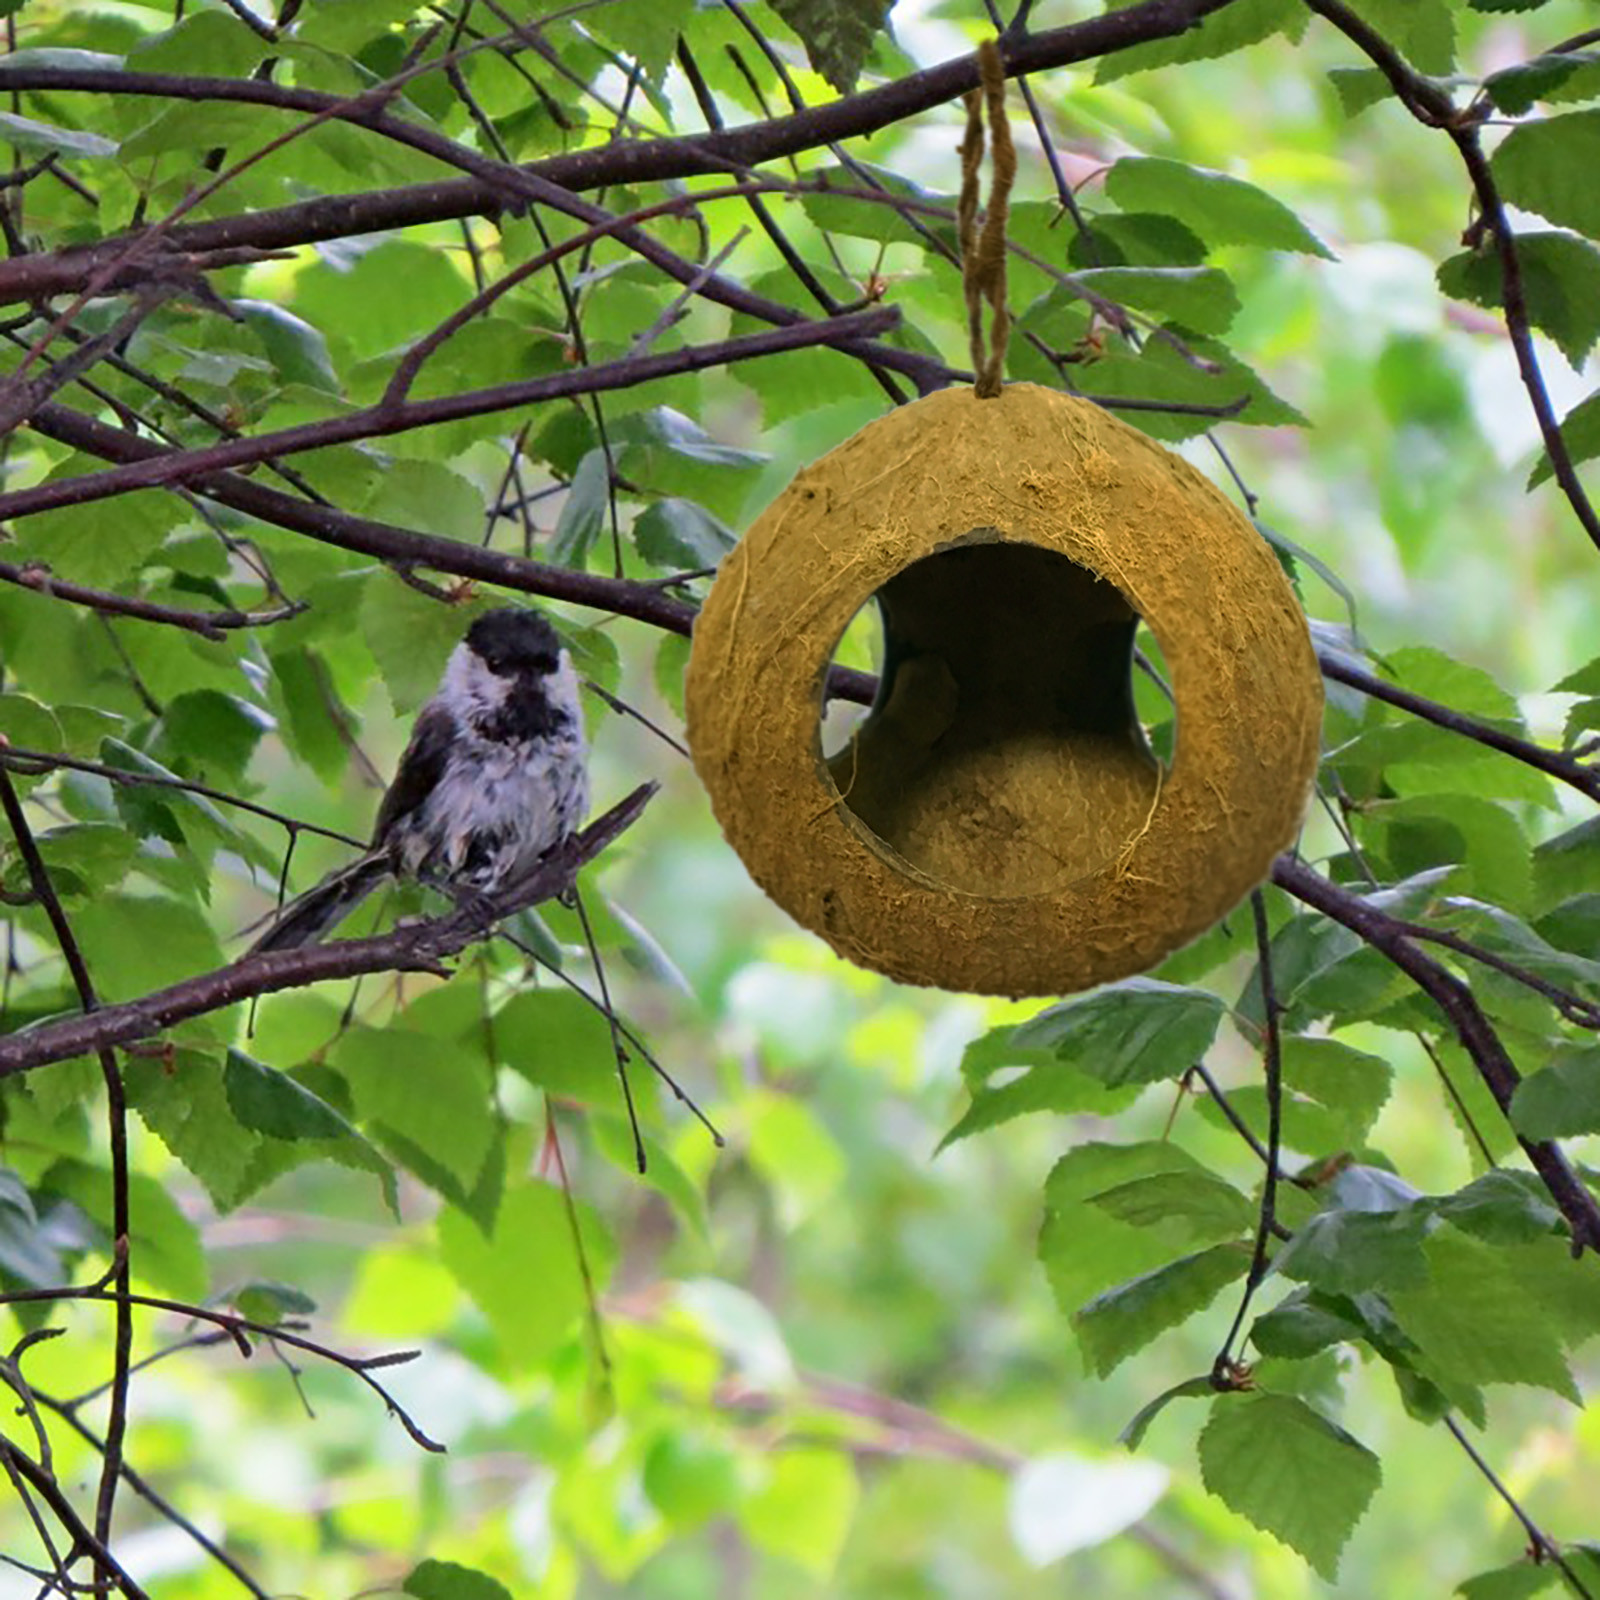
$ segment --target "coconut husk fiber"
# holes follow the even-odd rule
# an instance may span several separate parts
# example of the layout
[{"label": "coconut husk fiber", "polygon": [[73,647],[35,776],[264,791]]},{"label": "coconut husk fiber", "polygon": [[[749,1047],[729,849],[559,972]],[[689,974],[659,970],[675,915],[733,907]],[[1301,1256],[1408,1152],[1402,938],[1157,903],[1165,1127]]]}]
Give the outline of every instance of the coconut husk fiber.
[{"label": "coconut husk fiber", "polygon": [[[1071,992],[1144,970],[1212,925],[1258,883],[1299,830],[1316,768],[1322,684],[1304,619],[1276,558],[1240,513],[1187,462],[1096,406],[1039,386],[1018,383],[990,400],[951,388],[885,415],[796,476],[725,561],[697,622],[687,681],[688,735],[695,763],[724,832],[764,891],[848,959],[906,982],[1012,996]],[[845,626],[874,595],[884,615],[885,661],[877,702],[848,745],[826,760],[818,737],[826,672]],[[1133,712],[1128,661],[1139,618],[1160,642],[1176,703],[1176,748],[1166,771],[1151,754]]]}]

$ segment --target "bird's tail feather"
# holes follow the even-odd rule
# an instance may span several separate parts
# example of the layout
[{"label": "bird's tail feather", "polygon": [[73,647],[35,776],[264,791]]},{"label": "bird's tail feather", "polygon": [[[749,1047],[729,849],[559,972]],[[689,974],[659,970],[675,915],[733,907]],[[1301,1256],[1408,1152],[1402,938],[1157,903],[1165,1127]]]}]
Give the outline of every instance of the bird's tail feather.
[{"label": "bird's tail feather", "polygon": [[329,876],[285,906],[246,954],[296,948],[317,942],[393,872],[388,853],[374,852],[363,856]]}]

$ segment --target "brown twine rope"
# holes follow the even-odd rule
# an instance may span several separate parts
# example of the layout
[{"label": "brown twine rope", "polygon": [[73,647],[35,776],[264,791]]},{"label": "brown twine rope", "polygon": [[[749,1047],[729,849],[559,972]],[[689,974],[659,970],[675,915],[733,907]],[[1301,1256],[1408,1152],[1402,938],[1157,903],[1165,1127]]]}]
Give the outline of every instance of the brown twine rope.
[{"label": "brown twine rope", "polygon": [[[963,98],[969,116],[961,145],[962,185],[958,205],[958,225],[976,395],[981,398],[995,397],[1001,392],[1005,354],[1011,324],[1006,305],[1006,258],[1005,235],[1008,201],[1016,170],[1016,156],[1005,111],[1005,73],[996,42],[985,39],[978,50],[982,89],[970,91]],[[977,225],[979,172],[984,152],[984,114],[986,109],[992,148],[991,192],[980,235]],[[983,338],[982,314],[985,301],[992,308],[988,349]]]}]

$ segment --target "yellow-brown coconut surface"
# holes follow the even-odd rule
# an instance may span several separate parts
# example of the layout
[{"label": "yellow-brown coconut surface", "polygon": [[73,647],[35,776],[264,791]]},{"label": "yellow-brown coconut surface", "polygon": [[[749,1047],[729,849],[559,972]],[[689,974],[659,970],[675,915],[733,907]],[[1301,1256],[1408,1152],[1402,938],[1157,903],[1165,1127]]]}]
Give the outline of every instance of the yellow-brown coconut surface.
[{"label": "yellow-brown coconut surface", "polygon": [[[1300,827],[1316,766],[1322,685],[1303,616],[1275,557],[1237,510],[1188,463],[1092,404],[1022,383],[989,400],[954,387],[887,414],[798,475],[725,561],[696,625],[687,685],[688,730],[695,763],[725,833],[765,892],[850,960],[908,982],[1007,995],[1067,993],[1143,970],[1208,928],[1260,881]],[[818,738],[824,679],[843,629],[872,596],[880,597],[891,655],[876,705],[847,748],[826,761]],[[1170,770],[1155,762],[1132,715],[1127,652],[1140,617],[1162,646],[1177,705],[1177,746]]]}]

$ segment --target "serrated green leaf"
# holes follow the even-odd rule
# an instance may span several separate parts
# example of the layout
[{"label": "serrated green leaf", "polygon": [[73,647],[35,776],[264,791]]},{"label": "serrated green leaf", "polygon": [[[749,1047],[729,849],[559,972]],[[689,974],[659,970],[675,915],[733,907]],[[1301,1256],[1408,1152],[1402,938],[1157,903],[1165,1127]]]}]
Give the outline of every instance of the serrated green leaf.
[{"label": "serrated green leaf", "polygon": [[1112,1088],[1179,1077],[1201,1059],[1211,1044],[1226,1007],[1221,997],[1201,989],[1181,987],[1150,978],[1136,977],[1108,985],[1085,998],[1049,1008],[1013,1030],[1012,1047],[1023,1051],[1046,1050],[1059,1062],[1076,1067]]},{"label": "serrated green leaf", "polygon": [[694,12],[694,0],[650,0],[649,4],[625,4],[600,7],[588,20],[597,36],[625,54],[637,60],[651,79],[659,81],[672,55],[678,39]]},{"label": "serrated green leaf", "polygon": [[1297,1398],[1275,1393],[1219,1395],[1198,1444],[1204,1486],[1234,1510],[1305,1557],[1317,1572],[1330,1581],[1336,1576],[1342,1547],[1382,1481],[1380,1459],[1357,1440]]},{"label": "serrated green leaf", "polygon": [[1549,1063],[1523,1079],[1513,1094],[1510,1112],[1512,1124],[1523,1137],[1538,1140],[1557,1139],[1600,1131],[1600,1048],[1566,1048]]},{"label": "serrated green leaf", "polygon": [[1111,168],[1106,177],[1107,194],[1125,211],[1155,212],[1175,218],[1213,245],[1242,244],[1305,253],[1333,260],[1332,253],[1285,204],[1247,181],[1161,157],[1124,157]]},{"label": "serrated green leaf", "polygon": [[344,1118],[293,1078],[233,1048],[227,1052],[224,1082],[229,1108],[243,1127],[285,1140],[359,1137]]},{"label": "serrated green leaf", "polygon": [[1514,116],[1524,115],[1539,100],[1570,100],[1591,98],[1600,93],[1600,59],[1593,51],[1575,50],[1566,52],[1543,54],[1492,73],[1483,80],[1483,89],[1499,110]]},{"label": "serrated green leaf", "polygon": [[383,573],[365,585],[360,609],[361,633],[380,669],[396,713],[406,715],[415,711],[436,689],[451,651],[461,642],[471,615],[434,599]]},{"label": "serrated green leaf", "polygon": [[1255,1319],[1249,1335],[1251,1341],[1263,1355],[1290,1360],[1304,1359],[1332,1346],[1361,1339],[1366,1331],[1361,1322],[1346,1315],[1336,1300],[1303,1288],[1294,1291],[1273,1308]]},{"label": "serrated green leaf", "polygon": [[1397,1322],[1421,1350],[1417,1368],[1439,1382],[1528,1384],[1548,1388],[1578,1403],[1579,1396],[1562,1351],[1572,1334],[1562,1323],[1560,1304],[1543,1300],[1517,1269],[1525,1260],[1536,1266],[1540,1259],[1538,1246],[1491,1245],[1451,1228],[1440,1228],[1423,1246],[1429,1271],[1426,1287],[1394,1289],[1387,1297]]},{"label": "serrated green leaf", "polygon": [[1092,1142],[1072,1148],[1056,1165],[1046,1182],[1044,1219],[1039,1238],[1039,1255],[1061,1308],[1070,1313],[1102,1291],[1168,1261],[1186,1249],[1184,1228],[1139,1228],[1119,1220],[1090,1203],[1091,1197],[1135,1180],[1162,1173],[1199,1174],[1206,1169],[1171,1141],[1149,1141],[1126,1145]]},{"label": "serrated green leaf", "polygon": [[1250,1247],[1237,1243],[1221,1244],[1171,1262],[1105,1292],[1084,1305],[1071,1319],[1091,1371],[1102,1377],[1163,1332],[1209,1306],[1225,1286],[1246,1273],[1250,1259]]},{"label": "serrated green leaf", "polygon": [[1232,280],[1218,268],[1205,266],[1161,267],[1112,266],[1081,271],[1075,275],[1078,283],[1111,301],[1166,317],[1186,328],[1202,333],[1221,333],[1231,324],[1241,305]]},{"label": "serrated green leaf", "polygon": [[1409,1207],[1401,1211],[1375,1212],[1333,1209],[1321,1212],[1302,1227],[1274,1259],[1275,1270],[1289,1280],[1307,1282],[1331,1294],[1354,1295],[1373,1290],[1415,1285],[1425,1282],[1428,1273],[1422,1244],[1430,1223],[1425,1210]]},{"label": "serrated green leaf", "polygon": [[[892,202],[897,199],[954,210],[955,196],[929,189],[890,169],[861,163],[852,167],[828,166],[808,175],[808,183],[824,189],[840,189],[849,193],[835,194],[808,189],[801,197],[801,206],[814,225],[825,232],[926,248],[929,233],[954,245],[955,231],[953,223],[919,212],[904,212]],[[858,196],[880,189],[885,198],[880,201]]]},{"label": "serrated green leaf", "polygon": [[1600,110],[1576,112],[1520,124],[1509,133],[1491,155],[1490,166],[1504,200],[1592,238],[1600,236],[1600,192],[1590,178],[1600,161]]},{"label": "serrated green leaf", "polygon": [[14,1283],[31,1288],[59,1287],[66,1275],[57,1245],[39,1216],[32,1195],[19,1175],[6,1168],[0,1168],[0,1272]]},{"label": "serrated green leaf", "polygon": [[878,32],[886,29],[893,0],[772,0],[773,9],[804,43],[811,66],[840,94],[851,93]]},{"label": "serrated green leaf", "polygon": [[1249,1199],[1235,1187],[1209,1174],[1160,1173],[1130,1181],[1090,1197],[1090,1203],[1115,1218],[1136,1227],[1164,1226],[1185,1231],[1189,1243],[1209,1244],[1231,1239],[1251,1228],[1256,1212]]},{"label": "serrated green leaf", "polygon": [[1328,77],[1338,96],[1347,117],[1354,117],[1392,94],[1392,87],[1383,72],[1375,67],[1337,67],[1329,70]]},{"label": "serrated green leaf", "polygon": [[[1239,0],[1208,15],[1173,37],[1140,44],[1102,56],[1096,66],[1094,82],[1102,85],[1135,72],[1197,60],[1216,59],[1283,31],[1296,40],[1305,29],[1308,14],[1289,0]],[[1122,0],[1107,8],[1117,9]]]},{"label": "serrated green leaf", "polygon": [[[117,496],[115,517],[99,503],[69,506],[29,516],[18,524],[18,547],[24,561],[47,565],[54,575],[92,586],[128,590],[143,565],[178,522],[183,510],[177,498],[158,490],[144,490]],[[74,457],[50,474],[48,482],[83,476],[101,464],[84,457]]]},{"label": "serrated green leaf", "polygon": [[[1596,391],[1577,404],[1562,418],[1559,426],[1569,456],[1574,464],[1600,456],[1600,391]],[[1533,489],[1552,477],[1554,472],[1547,452],[1542,453],[1528,480],[1528,489]]]},{"label": "serrated green leaf", "polygon": [[635,519],[632,538],[641,556],[652,565],[672,571],[688,571],[715,567],[736,544],[736,536],[722,521],[692,501],[670,496],[651,504]]},{"label": "serrated green leaf", "polygon": [[[438,462],[404,459],[390,462],[361,507],[364,515],[467,543],[480,543],[484,537],[486,510],[483,494],[468,479]],[[368,593],[379,585],[368,583]]]},{"label": "serrated green leaf", "polygon": [[1437,794],[1374,802],[1363,812],[1362,822],[1384,829],[1386,855],[1393,871],[1410,875],[1447,862],[1460,862],[1466,869],[1460,885],[1480,898],[1510,906],[1526,906],[1532,892],[1532,854],[1526,835],[1512,812],[1504,805],[1473,795]]},{"label": "serrated green leaf", "polygon": [[[1534,326],[1549,335],[1576,368],[1584,361],[1600,335],[1600,250],[1575,235],[1551,232],[1530,232],[1517,235],[1516,248],[1528,315]],[[1441,263],[1436,278],[1443,294],[1494,310],[1503,306],[1500,263],[1496,252],[1488,250],[1461,253]]]},{"label": "serrated green leaf", "polygon": [[1397,48],[1421,73],[1448,74],[1455,64],[1454,24],[1449,6],[1441,0],[1351,0],[1352,9],[1379,32],[1392,47]]}]

